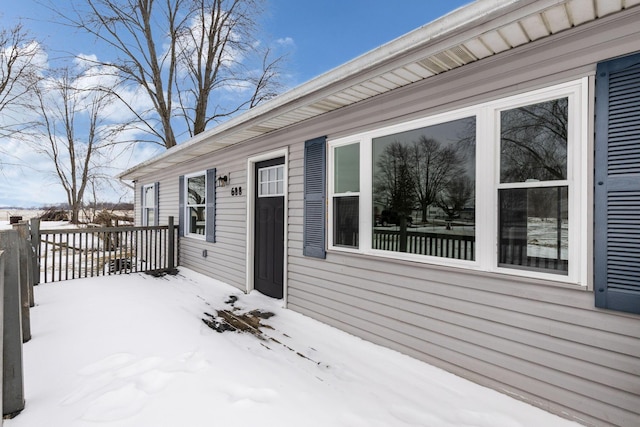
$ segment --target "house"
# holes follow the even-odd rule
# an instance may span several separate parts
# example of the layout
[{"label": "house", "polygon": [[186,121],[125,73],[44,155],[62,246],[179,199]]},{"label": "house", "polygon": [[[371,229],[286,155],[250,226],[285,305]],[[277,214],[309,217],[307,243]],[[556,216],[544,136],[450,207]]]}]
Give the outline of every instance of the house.
[{"label": "house", "polygon": [[[250,292],[254,289],[281,300],[286,307],[584,424],[640,426],[640,4],[639,0],[479,0],[351,61],[121,174],[136,185],[136,223],[149,224],[174,216],[180,224],[180,264]],[[448,228],[425,213],[437,207],[465,220]],[[378,225],[374,215],[383,208],[396,212],[397,224]]]}]

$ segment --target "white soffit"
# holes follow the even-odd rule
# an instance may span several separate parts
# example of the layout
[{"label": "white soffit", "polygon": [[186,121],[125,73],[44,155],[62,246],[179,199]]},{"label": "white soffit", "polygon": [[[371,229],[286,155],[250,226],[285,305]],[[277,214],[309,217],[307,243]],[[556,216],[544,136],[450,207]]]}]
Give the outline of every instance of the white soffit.
[{"label": "white soffit", "polygon": [[318,111],[327,112],[444,72],[510,49],[585,23],[638,4],[640,0],[568,0],[564,2],[545,2],[553,5],[541,10],[485,32],[441,51],[430,54],[418,60],[409,62],[382,74],[367,79],[309,105]]},{"label": "white soffit", "polygon": [[[143,175],[164,169],[164,160],[176,155],[182,162],[206,153],[274,131],[456,68],[640,4],[640,0],[502,0],[479,0],[339,67],[231,120],[123,173],[121,177],[125,179],[136,179]],[[452,22],[465,31],[447,41],[448,27]],[[412,53],[409,44],[413,41],[424,44]],[[498,8],[495,3],[505,8],[503,15],[491,16]],[[392,59],[387,64],[383,63],[382,56]],[[205,150],[193,150],[194,146],[205,146]],[[379,61],[378,72],[371,64]],[[472,16],[479,11],[487,16]],[[339,87],[331,93],[328,88],[333,86]],[[445,47],[438,48],[444,38]],[[421,57],[417,52],[425,52]],[[398,64],[395,68],[389,64]]]}]

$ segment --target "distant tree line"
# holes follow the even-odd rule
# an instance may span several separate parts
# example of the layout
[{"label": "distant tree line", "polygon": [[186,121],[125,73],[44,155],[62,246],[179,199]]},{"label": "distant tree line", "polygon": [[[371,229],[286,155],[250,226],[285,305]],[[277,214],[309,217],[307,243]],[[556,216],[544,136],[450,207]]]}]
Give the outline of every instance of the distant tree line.
[{"label": "distant tree line", "polygon": [[[88,208],[100,210],[104,209],[111,210],[125,211],[129,211],[134,209],[134,204],[130,202],[98,202],[96,203],[87,203],[82,206],[82,208]],[[67,203],[60,203],[62,204],[49,205],[45,205],[40,208],[41,210],[54,209],[59,209],[70,210],[71,206]]]}]

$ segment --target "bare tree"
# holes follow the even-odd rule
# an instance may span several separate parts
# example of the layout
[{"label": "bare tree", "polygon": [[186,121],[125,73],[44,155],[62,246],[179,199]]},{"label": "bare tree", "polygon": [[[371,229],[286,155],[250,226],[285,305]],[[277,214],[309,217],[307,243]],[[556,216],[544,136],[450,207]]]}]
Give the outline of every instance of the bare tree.
[{"label": "bare tree", "polygon": [[411,153],[413,167],[412,170],[416,194],[422,215],[422,222],[426,222],[427,209],[431,205],[436,204],[438,196],[446,187],[453,178],[465,172],[464,169],[463,158],[456,146],[443,146],[439,141],[422,135],[414,143]]},{"label": "bare tree", "polygon": [[87,185],[105,176],[103,166],[109,161],[113,161],[113,147],[117,144],[116,137],[126,128],[126,124],[110,125],[105,114],[106,107],[112,100],[112,96],[108,93],[87,88],[83,83],[80,75],[74,74],[69,68],[51,72],[52,76],[42,80],[40,84],[33,88],[37,99],[36,109],[42,120],[30,136],[31,143],[35,150],[46,155],[53,163],[55,173],[66,193],[71,215],[70,222],[78,223]]},{"label": "bare tree", "polygon": [[38,80],[39,74],[38,57],[43,54],[40,46],[28,33],[21,24],[16,24],[13,28],[0,30],[0,136],[10,136],[30,126],[30,123],[26,122],[24,116],[25,109],[31,90]]},{"label": "bare tree", "polygon": [[[115,220],[121,220],[126,223],[133,224],[133,203],[129,202],[131,195],[131,191],[134,187],[122,182],[117,181],[107,174],[91,174],[88,178],[88,182],[83,199],[82,208],[82,212],[83,218],[90,222],[95,223],[98,214],[102,211],[107,211],[109,217]],[[105,194],[105,191],[109,191],[113,200],[118,200],[109,202],[101,199],[101,195]],[[114,195],[118,199],[113,199]]]},{"label": "bare tree", "polygon": [[568,103],[567,97],[553,100],[501,112],[501,182],[523,182],[529,180],[566,180],[567,172]]},{"label": "bare tree", "polygon": [[445,213],[449,220],[453,220],[466,206],[473,198],[474,194],[474,187],[473,182],[467,175],[462,175],[451,179],[437,197],[436,203]]},{"label": "bare tree", "polygon": [[396,141],[386,147],[383,152],[376,160],[377,173],[375,174],[374,185],[374,192],[376,200],[390,209],[401,214],[410,214],[415,204],[415,199],[414,182],[410,173],[411,163],[411,154],[408,147],[400,142]]},{"label": "bare tree", "polygon": [[176,136],[185,131],[190,136],[203,132],[210,123],[220,121],[238,112],[252,107],[274,96],[279,88],[277,68],[281,58],[272,59],[270,50],[262,48],[256,39],[257,25],[256,17],[260,14],[262,0],[74,0],[75,17],[70,17],[59,11],[64,21],[93,35],[110,49],[117,51],[117,58],[111,62],[96,60],[97,65],[111,65],[121,80],[121,84],[136,90],[140,88],[150,101],[150,108],[144,110],[122,95],[122,86],[114,94],[123,101],[155,141],[169,149],[177,143]]},{"label": "bare tree", "polygon": [[408,146],[398,141],[394,141],[385,148],[383,152],[377,159],[376,164],[377,170],[374,181],[374,192],[376,200],[398,215],[400,231],[399,238],[399,251],[407,252],[407,218],[413,210],[416,200],[415,185],[411,171],[411,154]]}]

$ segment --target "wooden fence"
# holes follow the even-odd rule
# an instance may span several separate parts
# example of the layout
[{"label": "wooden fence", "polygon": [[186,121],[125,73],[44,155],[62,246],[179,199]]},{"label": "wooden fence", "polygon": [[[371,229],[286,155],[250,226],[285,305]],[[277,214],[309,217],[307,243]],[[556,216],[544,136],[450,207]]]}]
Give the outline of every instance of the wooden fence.
[{"label": "wooden fence", "polygon": [[2,368],[0,375],[2,382],[2,392],[1,396],[2,414],[4,418],[12,418],[22,411],[25,404],[24,393],[22,343],[31,340],[30,317],[30,309],[33,305],[33,285],[32,264],[34,260],[32,248],[26,224],[21,224],[12,230],[0,230],[0,287],[2,298],[0,322],[2,333],[2,351],[0,357]]},{"label": "wooden fence", "polygon": [[50,282],[98,276],[139,272],[158,272],[174,270],[178,262],[177,228],[170,217],[168,226],[86,228],[51,230],[39,230],[39,257],[41,265],[41,282]]}]

